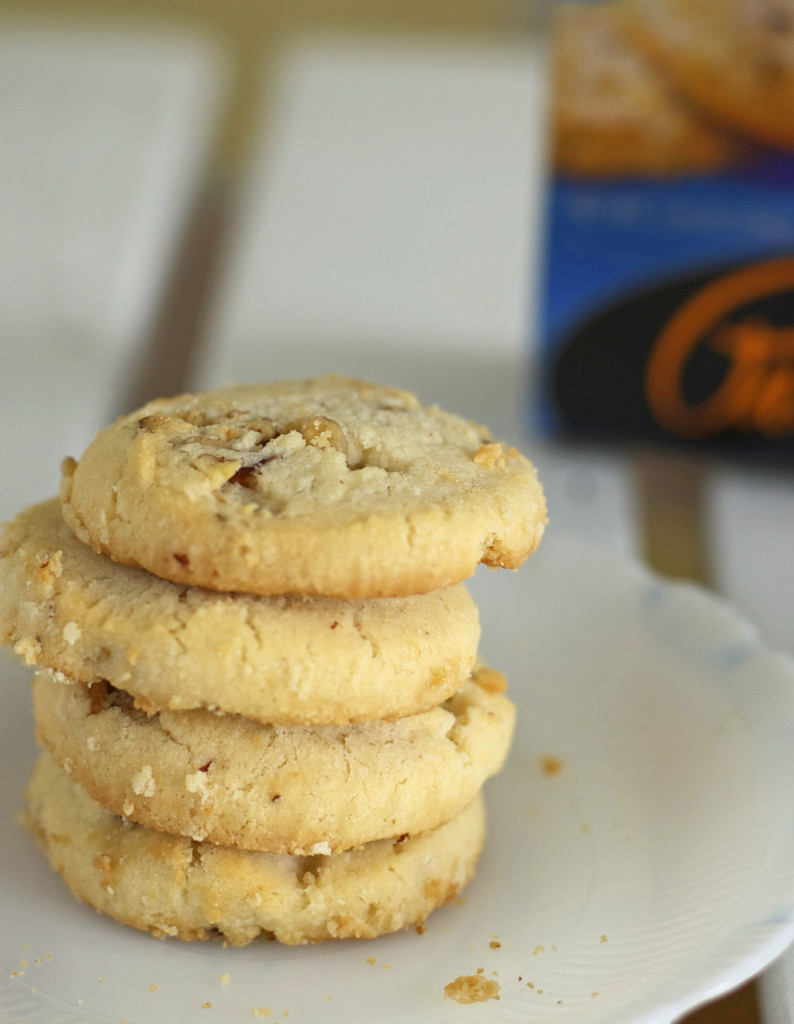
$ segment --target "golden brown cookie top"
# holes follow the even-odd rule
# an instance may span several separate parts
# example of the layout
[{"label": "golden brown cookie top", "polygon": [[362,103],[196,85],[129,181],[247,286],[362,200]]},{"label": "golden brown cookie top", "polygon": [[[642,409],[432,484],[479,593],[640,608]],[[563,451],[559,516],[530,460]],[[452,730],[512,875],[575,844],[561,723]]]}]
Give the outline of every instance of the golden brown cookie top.
[{"label": "golden brown cookie top", "polygon": [[79,899],[132,927],[185,940],[221,939],[240,947],[262,935],[290,945],[342,938],[366,938],[420,924],[437,905],[454,898],[471,876],[484,839],[485,825],[482,801],[479,797],[452,820],[434,830],[417,835],[385,839],[339,855],[304,858],[238,850],[160,832],[125,821],[102,808],[45,753],[38,759],[27,789],[28,821],[52,865]]},{"label": "golden brown cookie top", "polygon": [[264,594],[318,594],[349,599],[425,592],[467,578],[480,563],[516,568],[539,543],[546,517],[543,495],[532,464],[514,449],[494,441],[483,427],[433,407],[425,408],[410,393],[335,376],[310,380],[239,386],[154,401],[99,433],[78,463],[66,460],[61,493],[64,516],[80,538],[100,552],[177,582]]},{"label": "golden brown cookie top", "polygon": [[140,569],[115,563],[79,541],[63,520],[57,499],[27,508],[0,532],[0,642],[12,646],[25,661],[89,683],[105,680],[130,692],[145,710],[206,708],[244,715],[261,722],[288,724],[337,724],[410,715],[429,709],[452,695],[468,675],[475,657],[479,635],[478,611],[463,584],[414,596],[344,601],[331,598],[229,594],[173,583]]},{"label": "golden brown cookie top", "polygon": [[[337,853],[382,838],[436,828],[473,800],[487,778],[499,771],[510,747],[516,708],[505,694],[481,685],[477,671],[455,696],[431,711],[390,722],[378,721],[345,726],[295,727],[261,725],[242,718],[203,711],[165,711],[149,716],[135,709],[127,693],[100,684],[89,685],[60,681],[45,673],[37,673],[32,687],[38,739],[96,801],[118,814],[161,831],[245,849],[304,855]],[[491,683],[496,672],[484,670]]]}]

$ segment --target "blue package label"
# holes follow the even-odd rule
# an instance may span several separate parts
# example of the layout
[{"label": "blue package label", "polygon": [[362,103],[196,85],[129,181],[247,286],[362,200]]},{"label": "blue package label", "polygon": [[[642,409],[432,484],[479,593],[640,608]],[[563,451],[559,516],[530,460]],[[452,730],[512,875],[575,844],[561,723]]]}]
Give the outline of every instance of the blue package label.
[{"label": "blue package label", "polygon": [[[547,434],[666,442],[769,454],[787,461],[794,457],[794,150],[730,136],[732,157],[719,167],[660,166],[660,150],[651,151],[657,166],[639,166],[638,148],[645,143],[623,105],[621,75],[646,73],[626,60],[615,40],[615,22],[607,22],[606,61],[600,69],[612,90],[609,125],[597,121],[603,111],[590,100],[602,80],[593,71],[583,100],[582,66],[603,59],[591,52],[613,4],[565,6],[569,29],[578,8],[588,17],[586,45],[568,75],[558,59],[552,114],[552,171],[547,190],[546,232],[540,301],[541,423]],[[670,112],[662,106],[660,121]]]}]

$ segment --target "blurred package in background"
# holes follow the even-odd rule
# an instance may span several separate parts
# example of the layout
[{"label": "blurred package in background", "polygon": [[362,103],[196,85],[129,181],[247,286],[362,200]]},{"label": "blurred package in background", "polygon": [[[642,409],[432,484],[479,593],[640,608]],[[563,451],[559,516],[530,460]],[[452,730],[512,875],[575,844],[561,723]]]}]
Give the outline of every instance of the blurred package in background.
[{"label": "blurred package in background", "polygon": [[542,425],[549,436],[675,443],[684,448],[794,462],[794,0],[615,0],[604,2],[558,2],[553,12],[550,165],[539,329],[542,342]]}]

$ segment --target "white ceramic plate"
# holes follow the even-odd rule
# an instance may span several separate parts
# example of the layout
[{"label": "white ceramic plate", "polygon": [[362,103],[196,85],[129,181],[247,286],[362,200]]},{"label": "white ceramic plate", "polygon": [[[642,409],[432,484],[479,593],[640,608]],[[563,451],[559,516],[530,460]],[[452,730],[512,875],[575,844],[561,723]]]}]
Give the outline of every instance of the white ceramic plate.
[{"label": "white ceramic plate", "polygon": [[[45,1024],[124,1020],[132,1024],[251,1020],[254,1008],[270,1008],[269,1024],[333,1022],[525,1021],[650,1022],[668,1021],[750,977],[784,949],[794,935],[794,822],[790,797],[794,767],[794,665],[759,647],[753,631],[724,606],[694,588],[665,585],[612,554],[566,537],[551,536],[518,574],[481,572],[472,583],[483,619],[483,654],[508,674],[521,719],[508,767],[487,789],[491,825],[486,851],[464,902],[432,914],[424,935],[409,932],[374,940],[289,949],[270,942],[235,950],[213,945],[162,942],[116,924],[75,902],[12,817],[33,753],[25,674],[4,660],[0,864],[0,1019]],[[444,999],[444,984],[480,968],[500,985],[500,1000],[464,1006]]]}]

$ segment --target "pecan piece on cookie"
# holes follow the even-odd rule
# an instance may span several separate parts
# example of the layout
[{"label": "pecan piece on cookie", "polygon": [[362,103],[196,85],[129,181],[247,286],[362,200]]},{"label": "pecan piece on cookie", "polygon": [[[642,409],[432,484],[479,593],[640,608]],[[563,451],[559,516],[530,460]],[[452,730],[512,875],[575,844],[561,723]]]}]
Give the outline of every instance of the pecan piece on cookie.
[{"label": "pecan piece on cookie", "polygon": [[[138,566],[173,581],[225,591],[324,596],[347,600],[424,593],[457,583],[473,573],[478,563],[516,569],[538,544],[546,521],[545,499],[533,465],[516,451],[490,439],[481,426],[433,406],[425,407],[410,393],[335,376],[228,388],[153,402],[101,432],[75,467],[65,467],[61,496],[63,515],[81,539],[120,562]],[[175,538],[190,561],[182,567],[171,557]]]}]

